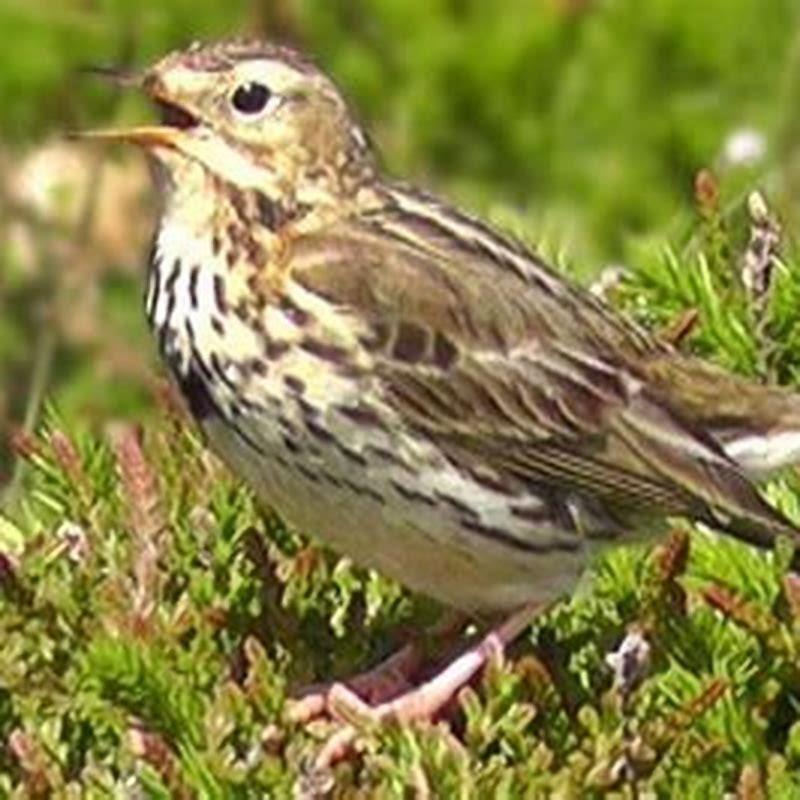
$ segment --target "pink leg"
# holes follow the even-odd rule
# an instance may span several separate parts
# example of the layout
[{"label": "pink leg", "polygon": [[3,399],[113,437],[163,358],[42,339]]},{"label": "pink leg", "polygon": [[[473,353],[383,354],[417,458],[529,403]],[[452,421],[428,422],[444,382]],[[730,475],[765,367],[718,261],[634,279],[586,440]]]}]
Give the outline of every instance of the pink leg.
[{"label": "pink leg", "polygon": [[337,687],[379,703],[408,689],[410,676],[420,667],[421,657],[417,643],[411,643],[404,646],[374,668],[350,679],[345,683],[320,684],[309,687],[300,698],[292,701],[287,711],[287,717],[291,722],[304,723],[329,712],[331,698]]},{"label": "pink leg", "polygon": [[474,647],[466,651],[431,680],[396,698],[372,707],[365,703],[347,687],[340,684],[332,687],[329,694],[329,705],[333,714],[349,721],[328,740],[318,755],[315,764],[316,768],[325,768],[344,757],[352,747],[357,735],[359,725],[393,719],[402,722],[429,719],[439,712],[460,688],[467,684],[490,659],[502,657],[504,648],[527,627],[540,609],[539,605],[528,606],[516,612],[501,625],[486,636]]},{"label": "pink leg", "polygon": [[[377,666],[346,681],[308,687],[297,700],[292,701],[287,711],[287,717],[291,722],[304,723],[332,711],[332,700],[340,691],[359,700],[365,700],[373,704],[380,704],[409,690],[413,676],[423,663],[424,651],[421,642],[412,642],[405,645]],[[436,625],[430,635],[440,639],[451,639],[462,630],[465,621],[463,615],[453,613]]]}]

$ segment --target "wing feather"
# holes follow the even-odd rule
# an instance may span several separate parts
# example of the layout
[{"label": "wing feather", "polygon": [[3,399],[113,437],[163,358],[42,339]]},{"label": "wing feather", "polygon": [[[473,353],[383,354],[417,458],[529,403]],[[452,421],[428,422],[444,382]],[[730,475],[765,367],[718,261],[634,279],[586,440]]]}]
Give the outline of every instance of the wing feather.
[{"label": "wing feather", "polygon": [[[416,430],[453,458],[489,467],[507,482],[575,493],[593,502],[655,515],[681,515],[710,522],[764,546],[779,532],[796,536],[794,528],[767,504],[713,438],[681,416],[664,394],[649,386],[641,358],[662,352],[661,346],[637,328],[628,328],[608,309],[549,271],[532,259],[538,280],[527,279],[523,269],[505,269],[494,256],[503,241],[496,236],[491,246],[469,248],[439,220],[406,228],[395,208],[382,224],[380,214],[295,243],[291,276],[309,290],[352,312],[369,327],[384,329],[372,354],[380,389],[404,425]],[[454,356],[441,364],[432,357],[432,347],[402,348],[403,359],[391,350],[400,327],[424,330],[424,342],[447,341]],[[520,248],[515,245],[508,258],[521,259]],[[458,217],[459,236],[469,223]],[[481,228],[475,230],[476,241],[489,234]]]}]

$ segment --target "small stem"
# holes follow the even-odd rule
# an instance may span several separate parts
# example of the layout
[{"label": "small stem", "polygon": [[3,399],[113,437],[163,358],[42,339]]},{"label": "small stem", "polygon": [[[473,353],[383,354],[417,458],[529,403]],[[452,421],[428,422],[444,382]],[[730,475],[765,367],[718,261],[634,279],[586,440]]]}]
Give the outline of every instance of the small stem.
[{"label": "small stem", "polygon": [[[44,399],[49,385],[57,348],[57,332],[53,319],[47,318],[40,325],[34,349],[33,363],[22,429],[24,434],[33,434],[38,424]],[[95,215],[99,199],[105,160],[105,154],[97,151],[88,170],[86,190],[72,237],[76,249],[84,248],[90,243]],[[18,498],[28,463],[17,457],[8,485],[0,496],[0,508],[7,509],[12,507]],[[41,246],[40,257],[45,275],[52,278],[54,274],[54,260],[49,238],[45,238]],[[128,61],[133,50],[131,41],[127,38],[123,44],[123,60]],[[117,86],[112,99],[112,115],[118,106],[122,96],[121,88]],[[55,289],[52,295],[57,295],[58,284],[53,280],[48,282],[49,287]]]}]

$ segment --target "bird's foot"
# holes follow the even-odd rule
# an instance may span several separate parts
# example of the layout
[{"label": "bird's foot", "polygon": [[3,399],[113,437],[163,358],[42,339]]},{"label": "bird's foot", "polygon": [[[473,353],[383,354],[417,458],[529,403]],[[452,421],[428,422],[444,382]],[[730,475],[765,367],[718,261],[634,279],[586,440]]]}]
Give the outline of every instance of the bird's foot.
[{"label": "bird's foot", "polygon": [[[427,650],[424,640],[418,639],[406,644],[375,667],[346,680],[312,685],[303,689],[298,698],[291,701],[287,711],[289,721],[302,724],[324,715],[335,719],[339,718],[332,698],[347,695],[369,705],[379,705],[408,691],[413,687],[415,677],[424,664]],[[436,643],[450,642],[460,634],[466,622],[464,615],[454,612],[445,616],[428,634],[428,638],[435,638]]]},{"label": "bird's foot", "polygon": [[403,646],[396,652],[375,667],[343,682],[313,685],[303,690],[301,696],[291,702],[287,711],[288,718],[291,722],[304,723],[325,715],[336,716],[333,699],[343,694],[354,697],[361,703],[380,704],[409,690],[414,675],[421,665],[422,659],[421,648],[416,641]]},{"label": "bird's foot", "polygon": [[362,728],[389,720],[405,723],[433,719],[448,703],[489,661],[502,659],[505,647],[525,629],[539,610],[539,606],[527,606],[511,616],[501,625],[485,636],[482,640],[459,656],[433,678],[416,687],[372,705],[364,701],[352,688],[342,684],[335,684],[328,691],[326,702],[330,715],[342,721],[342,726],[328,739],[315,760],[315,769],[324,770],[350,753]]}]

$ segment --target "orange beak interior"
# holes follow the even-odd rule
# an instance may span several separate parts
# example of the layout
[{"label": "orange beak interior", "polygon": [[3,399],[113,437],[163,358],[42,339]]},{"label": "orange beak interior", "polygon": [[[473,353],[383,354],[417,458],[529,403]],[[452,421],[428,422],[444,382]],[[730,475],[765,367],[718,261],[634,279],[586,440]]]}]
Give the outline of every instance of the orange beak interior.
[{"label": "orange beak interior", "polygon": [[88,140],[131,143],[146,147],[166,147],[175,148],[182,135],[181,129],[160,125],[146,125],[125,129],[107,129],[82,131],[73,134],[73,138]]}]

